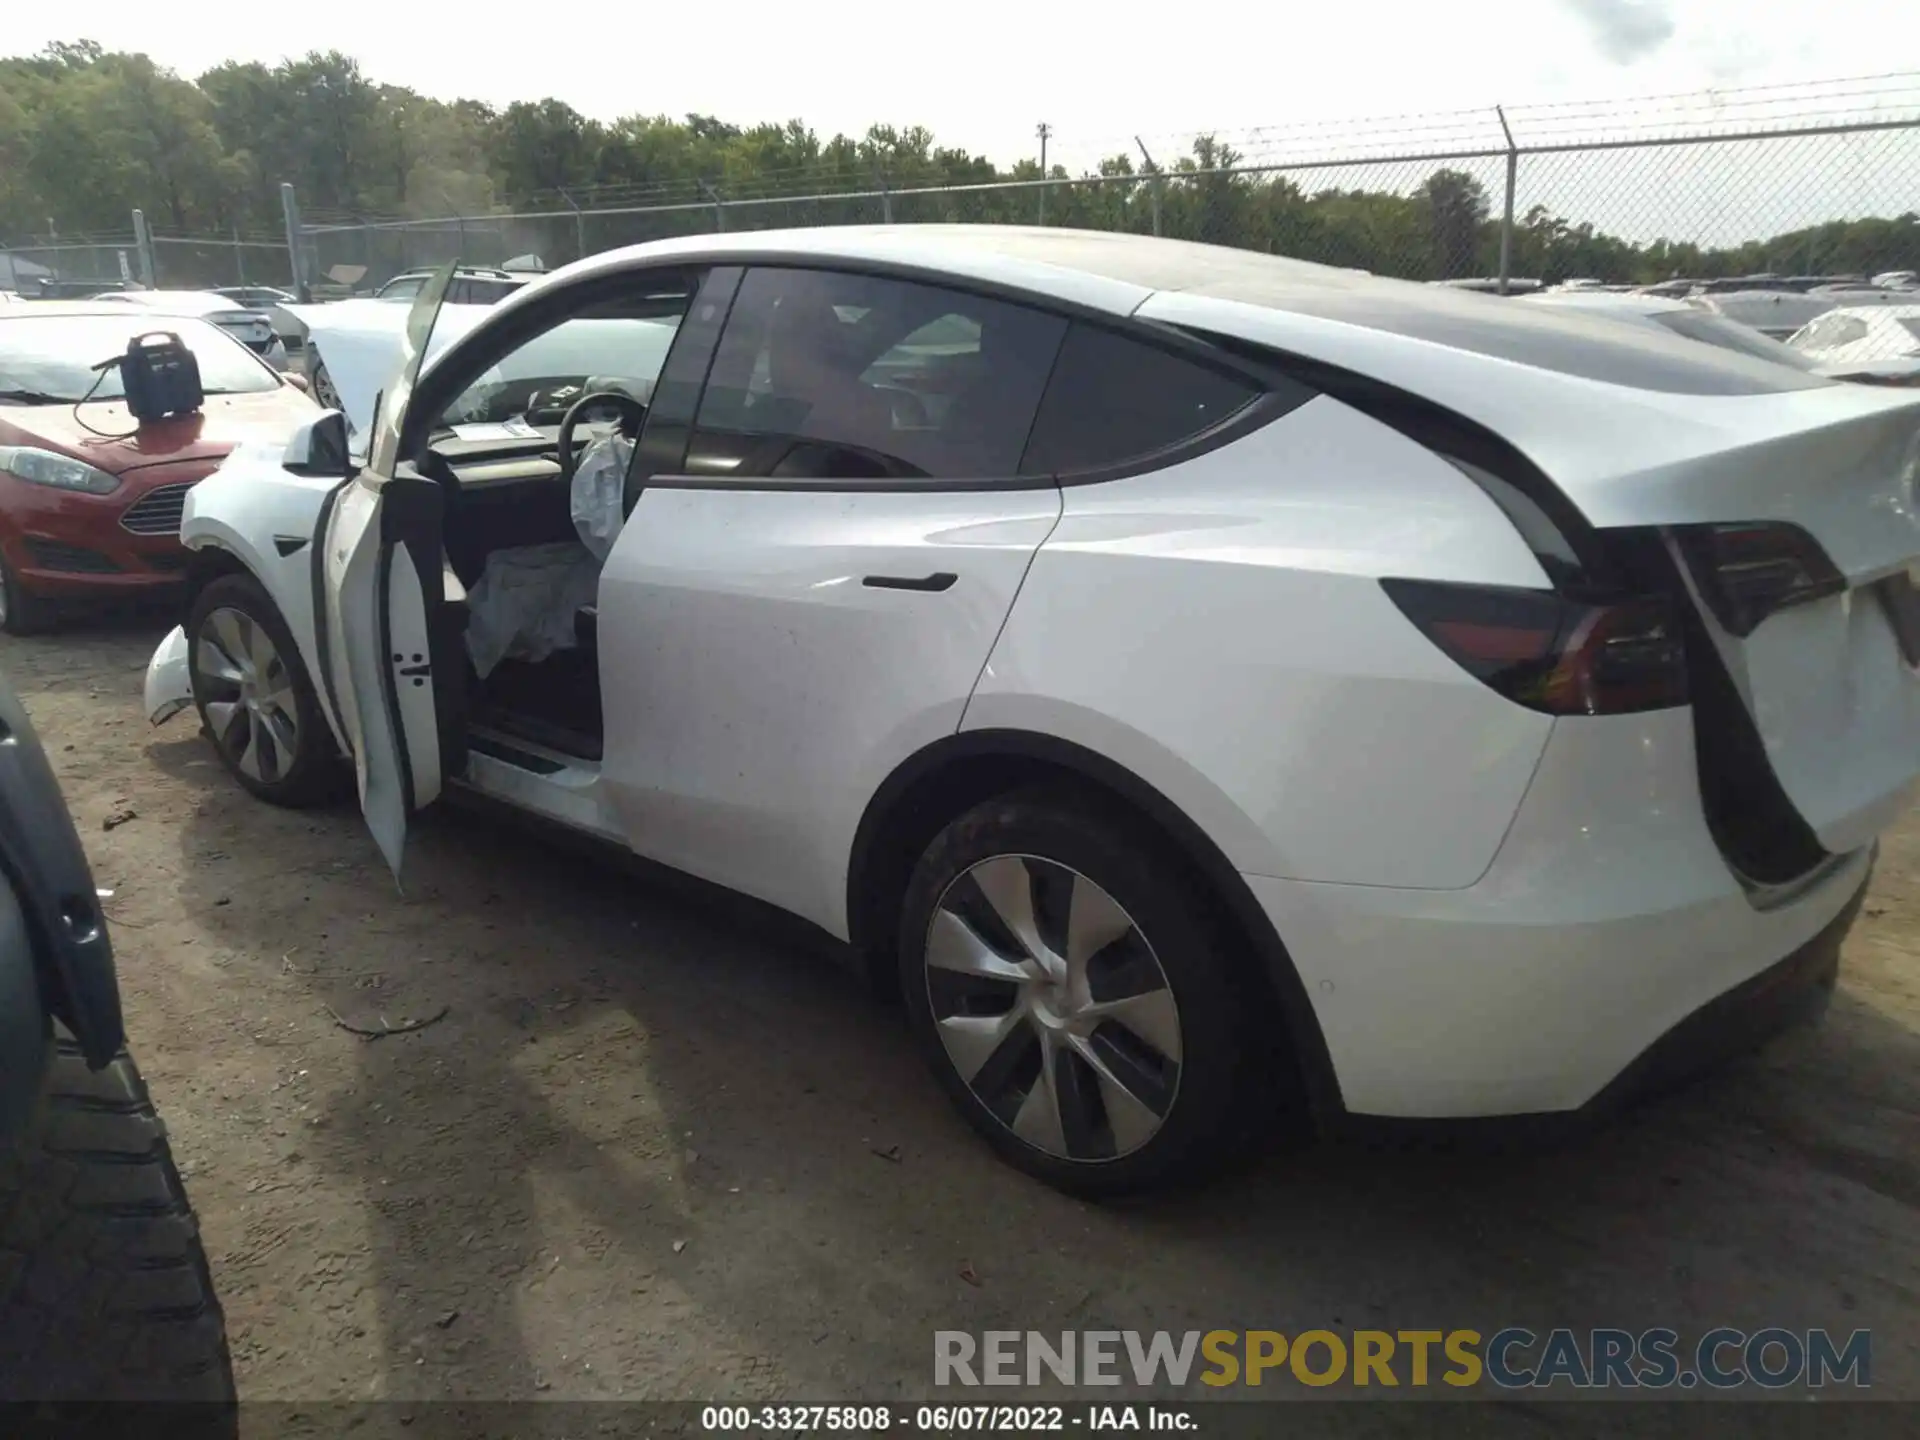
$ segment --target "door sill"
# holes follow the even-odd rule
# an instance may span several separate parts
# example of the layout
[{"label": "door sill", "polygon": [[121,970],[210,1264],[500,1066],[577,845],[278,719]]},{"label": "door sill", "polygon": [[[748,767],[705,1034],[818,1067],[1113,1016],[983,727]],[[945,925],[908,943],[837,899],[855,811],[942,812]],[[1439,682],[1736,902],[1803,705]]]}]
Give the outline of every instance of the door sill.
[{"label": "door sill", "polygon": [[576,777],[598,777],[600,769],[599,759],[583,757],[528,738],[516,732],[485,724],[470,724],[465,731],[469,750],[540,775],[556,775],[569,771]]},{"label": "door sill", "polygon": [[625,835],[613,813],[602,803],[600,766],[522,739],[481,728],[468,729],[468,763],[465,775],[456,782],[461,788],[596,837],[625,845]]},{"label": "door sill", "polygon": [[468,748],[470,753],[477,753],[541,776],[555,775],[566,769],[569,762],[518,739],[507,739],[470,730],[468,734]]}]

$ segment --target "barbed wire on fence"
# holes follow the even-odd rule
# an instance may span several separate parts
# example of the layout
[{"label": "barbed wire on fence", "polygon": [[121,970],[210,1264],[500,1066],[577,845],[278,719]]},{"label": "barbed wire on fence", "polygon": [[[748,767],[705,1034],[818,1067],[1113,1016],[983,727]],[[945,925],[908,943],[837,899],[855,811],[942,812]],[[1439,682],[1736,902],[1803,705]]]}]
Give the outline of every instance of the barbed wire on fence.
[{"label": "barbed wire on fence", "polygon": [[1513,276],[1649,280],[1680,269],[1920,269],[1920,73],[1903,73],[1622,100],[1570,101],[1345,120],[1322,119],[1104,143],[1082,174],[1041,174],[1033,162],[981,179],[942,176],[943,152],[899,158],[874,145],[744,174],[669,177],[533,192],[472,215],[412,216],[313,211],[295,234],[48,236],[46,244],[0,248],[30,265],[111,282],[133,273],[170,287],[257,284],[367,289],[401,271],[451,261],[490,265],[531,253],[552,266],[617,246],[711,230],[861,223],[1043,223],[1158,234],[1268,250],[1417,280],[1492,274],[1504,263]]}]

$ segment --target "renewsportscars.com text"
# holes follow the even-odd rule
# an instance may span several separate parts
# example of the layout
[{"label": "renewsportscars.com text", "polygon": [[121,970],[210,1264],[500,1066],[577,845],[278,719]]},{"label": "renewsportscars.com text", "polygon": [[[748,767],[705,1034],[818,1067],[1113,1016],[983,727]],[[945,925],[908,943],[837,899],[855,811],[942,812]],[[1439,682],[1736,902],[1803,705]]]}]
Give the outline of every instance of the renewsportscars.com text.
[{"label": "renewsportscars.com text", "polygon": [[934,1378],[936,1386],[1119,1386],[1183,1388],[1193,1381],[1215,1388],[1292,1384],[1309,1386],[1550,1388],[1687,1389],[1868,1387],[1871,1383],[1871,1332],[1859,1329],[1837,1338],[1825,1330],[1714,1328],[1687,1342],[1673,1329],[1555,1329],[1543,1334],[1512,1326],[1484,1335],[1478,1330],[1232,1331],[934,1332]]}]

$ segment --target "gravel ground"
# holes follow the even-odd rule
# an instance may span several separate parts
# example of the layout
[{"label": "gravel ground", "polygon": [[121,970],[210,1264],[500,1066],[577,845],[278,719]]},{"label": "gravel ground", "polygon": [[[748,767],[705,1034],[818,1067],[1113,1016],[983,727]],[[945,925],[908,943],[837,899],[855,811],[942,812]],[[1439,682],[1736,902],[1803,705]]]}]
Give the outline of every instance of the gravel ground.
[{"label": "gravel ground", "polygon": [[[845,1400],[927,1397],[934,1329],[1583,1327],[1872,1327],[1876,1393],[1920,1399],[1920,827],[1910,821],[1889,841],[1828,1019],[1572,1148],[1512,1158],[1383,1154],[1335,1146],[1274,1155],[1199,1195],[1102,1209],[1057,1196],[996,1163],[946,1107],[889,1010],[784,930],[462,809],[421,825],[399,894],[350,807],[294,814],[255,803],[226,778],[188,716],[151,731],[140,714],[140,672],[162,625],[106,620],[0,649],[60,773],[113,917],[131,1039],[173,1132],[223,1295],[243,1397],[258,1400],[681,1397]],[[370,1027],[445,1016],[418,1032],[368,1042],[337,1023]]]}]

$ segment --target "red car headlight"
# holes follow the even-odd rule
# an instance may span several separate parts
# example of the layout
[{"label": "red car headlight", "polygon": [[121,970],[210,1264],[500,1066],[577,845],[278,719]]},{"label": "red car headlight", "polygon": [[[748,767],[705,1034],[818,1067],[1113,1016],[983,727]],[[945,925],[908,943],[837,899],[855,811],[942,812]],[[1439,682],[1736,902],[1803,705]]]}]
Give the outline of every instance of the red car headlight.
[{"label": "red car headlight", "polygon": [[120,485],[121,479],[75,458],[32,447],[0,447],[0,468],[21,480],[58,489],[98,495],[112,494]]}]

